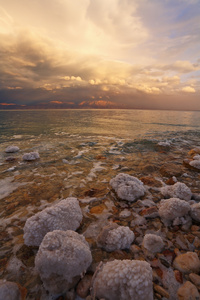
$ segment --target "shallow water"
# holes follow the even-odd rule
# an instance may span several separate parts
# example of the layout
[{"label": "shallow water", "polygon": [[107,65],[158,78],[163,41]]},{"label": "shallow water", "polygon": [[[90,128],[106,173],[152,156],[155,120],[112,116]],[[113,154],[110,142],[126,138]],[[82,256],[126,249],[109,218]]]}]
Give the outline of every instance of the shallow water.
[{"label": "shallow water", "polygon": [[[23,227],[27,218],[51,204],[69,196],[74,196],[78,198],[84,214],[84,221],[79,231],[85,235],[92,248],[94,261],[98,262],[102,259],[109,260],[109,254],[102,252],[96,247],[95,239],[101,228],[111,219],[122,225],[130,225],[130,220],[123,221],[118,217],[123,208],[134,209],[125,203],[118,204],[111,191],[109,180],[122,171],[123,172],[140,178],[147,177],[155,178],[165,185],[166,179],[160,172],[161,167],[169,163],[173,164],[174,168],[182,168],[182,175],[177,179],[187,184],[191,189],[193,193],[200,193],[200,181],[198,173],[192,171],[183,166],[183,159],[187,157],[188,151],[195,147],[200,147],[200,112],[149,111],[135,110],[53,110],[48,111],[0,111],[0,214],[1,220],[0,277],[20,283],[27,291],[27,299],[46,299],[40,280],[34,272],[34,257],[38,249],[27,247],[23,244]],[[23,154],[32,151],[38,151],[41,159],[31,162],[25,162],[21,159]],[[5,153],[5,148],[10,145],[14,145],[20,148],[19,152],[12,154]],[[146,197],[156,202],[160,192],[155,190],[153,194],[149,193]],[[159,142],[170,142],[170,148],[160,147]],[[9,156],[13,156],[13,161],[6,160]]]}]

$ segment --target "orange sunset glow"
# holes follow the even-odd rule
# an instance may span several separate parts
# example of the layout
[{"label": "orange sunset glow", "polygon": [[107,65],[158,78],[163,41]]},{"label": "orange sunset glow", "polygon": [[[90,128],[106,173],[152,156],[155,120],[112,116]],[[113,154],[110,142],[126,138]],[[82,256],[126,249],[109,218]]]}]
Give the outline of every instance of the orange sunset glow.
[{"label": "orange sunset glow", "polygon": [[200,15],[200,0],[189,0],[165,1],[155,0],[151,1],[127,0],[78,0],[72,1],[68,0],[40,1],[10,0],[4,1],[0,0],[0,106],[24,105],[28,107],[41,106],[47,108],[57,104],[65,108],[83,108],[86,102],[86,106],[101,107],[130,108],[200,110]]}]

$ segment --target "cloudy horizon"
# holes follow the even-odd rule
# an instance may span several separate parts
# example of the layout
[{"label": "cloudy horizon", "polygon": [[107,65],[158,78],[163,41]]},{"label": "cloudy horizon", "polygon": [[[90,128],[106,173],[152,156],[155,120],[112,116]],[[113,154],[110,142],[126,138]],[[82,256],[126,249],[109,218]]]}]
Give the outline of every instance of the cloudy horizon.
[{"label": "cloudy horizon", "polygon": [[200,110],[200,0],[151,0],[73,0],[29,1],[0,0],[0,109],[20,106],[24,108],[40,106],[51,107],[70,107],[75,108],[94,103],[102,107],[161,109]]}]

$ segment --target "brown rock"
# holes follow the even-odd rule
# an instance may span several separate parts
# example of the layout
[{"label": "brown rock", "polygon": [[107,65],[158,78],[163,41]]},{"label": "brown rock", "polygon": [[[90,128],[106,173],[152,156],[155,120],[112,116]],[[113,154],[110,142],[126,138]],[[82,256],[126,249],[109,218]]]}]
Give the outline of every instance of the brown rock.
[{"label": "brown rock", "polygon": [[197,154],[200,154],[200,148],[195,147],[197,148],[191,149],[188,153],[188,155],[193,156]]},{"label": "brown rock", "polygon": [[199,293],[195,285],[193,285],[190,281],[186,281],[184,285],[183,285],[178,289],[177,294],[179,300],[199,300],[200,298]]},{"label": "brown rock", "polygon": [[100,204],[100,205],[92,207],[90,210],[90,213],[93,214],[100,214],[104,211],[103,210],[107,208],[104,204]]},{"label": "brown rock", "polygon": [[156,284],[153,285],[155,291],[162,296],[168,299],[169,297],[169,293],[162,287]]},{"label": "brown rock", "polygon": [[167,177],[180,176],[182,173],[182,169],[179,165],[171,164],[173,163],[169,163],[164,165],[160,168],[160,171],[161,175]]},{"label": "brown rock", "polygon": [[195,237],[194,241],[194,245],[196,249],[200,249],[200,239],[197,237]]},{"label": "brown rock", "polygon": [[78,284],[77,287],[76,291],[78,295],[82,298],[86,298],[89,293],[90,286],[92,278],[92,275],[85,275]]},{"label": "brown rock", "polygon": [[176,279],[176,281],[182,284],[183,282],[183,278],[182,273],[178,270],[174,270],[174,275]]},{"label": "brown rock", "polygon": [[200,276],[194,273],[190,273],[189,276],[190,280],[194,283],[197,288],[200,289]]},{"label": "brown rock", "polygon": [[182,272],[187,274],[192,272],[197,273],[200,271],[200,261],[197,254],[194,252],[187,252],[185,253],[180,255],[176,257],[173,264],[175,268]]},{"label": "brown rock", "polygon": [[139,179],[146,185],[157,187],[161,187],[162,185],[160,181],[155,179],[155,178],[149,176],[145,176],[147,177],[143,177]]},{"label": "brown rock", "polygon": [[154,218],[158,216],[158,210],[156,206],[154,206],[147,208],[143,209],[140,213],[141,215],[147,218]]}]

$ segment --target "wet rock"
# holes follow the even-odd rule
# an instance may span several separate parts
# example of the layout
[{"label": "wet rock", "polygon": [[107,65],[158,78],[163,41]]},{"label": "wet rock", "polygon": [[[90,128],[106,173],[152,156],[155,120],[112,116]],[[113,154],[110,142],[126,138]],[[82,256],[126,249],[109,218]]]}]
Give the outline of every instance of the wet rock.
[{"label": "wet rock", "polygon": [[174,270],[174,274],[176,281],[182,284],[183,282],[183,278],[182,273],[178,270]]},{"label": "wet rock", "polygon": [[92,262],[92,258],[89,246],[84,237],[75,232],[70,230],[66,231],[55,230],[55,231],[47,233],[42,242],[40,246],[37,254],[35,260],[35,266],[43,282],[45,289],[49,291],[50,293],[55,294],[63,293],[76,285],[82,273],[85,272]]},{"label": "wet rock", "polygon": [[90,289],[90,287],[92,279],[92,275],[85,275],[80,281],[77,286],[76,291],[79,297],[80,296],[82,298],[86,298],[89,293]]},{"label": "wet rock", "polygon": [[199,290],[200,288],[200,276],[194,273],[190,273],[189,276],[189,277],[193,284],[195,284],[195,285]]},{"label": "wet rock", "polygon": [[159,216],[157,207],[155,206],[147,208],[146,208],[141,211],[140,214],[146,218],[157,218],[155,217]]},{"label": "wet rock", "polygon": [[198,273],[200,270],[200,261],[197,254],[194,252],[187,252],[185,253],[180,255],[176,257],[174,261],[173,266],[180,271],[187,274],[192,272],[194,273]]},{"label": "wet rock", "polygon": [[21,300],[20,291],[17,284],[16,283],[4,280],[0,280],[0,299],[5,300]]},{"label": "wet rock", "polygon": [[187,281],[178,289],[177,294],[179,300],[199,300],[200,298],[199,292],[198,291],[195,285],[194,285],[189,281]]},{"label": "wet rock", "polygon": [[200,148],[197,147],[192,149],[188,152],[188,155],[193,156],[197,154],[200,154]]},{"label": "wet rock", "polygon": [[157,180],[154,178],[149,176],[145,176],[147,177],[143,177],[139,179],[146,185],[156,187],[161,187],[162,185],[162,183],[158,180]]},{"label": "wet rock", "polygon": [[6,162],[15,162],[17,160],[16,157],[10,156],[6,158]]},{"label": "wet rock", "polygon": [[164,165],[160,168],[160,172],[162,176],[167,177],[171,177],[176,176],[176,177],[180,176],[183,172],[182,173],[182,168],[178,165],[173,164],[169,163]]},{"label": "wet rock", "polygon": [[167,298],[168,300],[170,296],[168,292],[162,287],[156,284],[153,285],[155,291],[163,297]]},{"label": "wet rock", "polygon": [[15,146],[11,145],[13,146],[8,146],[5,151],[7,153],[14,153],[19,151],[19,147]]}]

